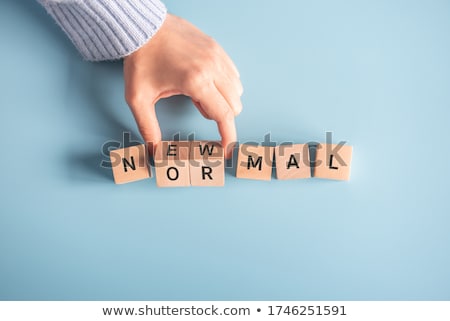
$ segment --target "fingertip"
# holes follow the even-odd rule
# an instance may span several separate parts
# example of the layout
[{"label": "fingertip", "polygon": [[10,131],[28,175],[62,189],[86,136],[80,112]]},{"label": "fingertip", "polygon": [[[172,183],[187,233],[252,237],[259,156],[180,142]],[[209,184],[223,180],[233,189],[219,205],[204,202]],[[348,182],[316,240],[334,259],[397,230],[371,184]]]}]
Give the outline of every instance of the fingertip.
[{"label": "fingertip", "polygon": [[242,97],[244,93],[244,88],[240,79],[239,78],[239,83],[238,87],[239,85],[238,89],[239,88],[238,92],[240,97]]},{"label": "fingertip", "polygon": [[235,116],[237,116],[241,113],[243,109],[243,105],[241,99],[238,99],[236,103],[233,108]]},{"label": "fingertip", "polygon": [[147,147],[148,152],[150,156],[154,156],[154,150],[157,145],[161,140],[162,136],[154,105],[146,105],[142,101],[140,105],[130,105],[132,111],[141,135]]},{"label": "fingertip", "polygon": [[224,158],[227,159],[227,160],[232,158],[234,149],[237,143],[238,142],[232,142],[226,143],[222,142],[222,145],[224,149]]},{"label": "fingertip", "polygon": [[152,156],[154,155],[156,148],[161,141],[162,140],[161,133],[159,129],[160,128],[152,128],[154,129],[150,132],[143,130],[141,130],[141,134],[144,139],[146,145],[148,150],[149,155]]},{"label": "fingertip", "polygon": [[158,141],[154,141],[156,142],[150,141],[146,141],[145,145],[146,144],[149,156],[153,157],[155,155],[157,146],[159,145],[161,141],[160,140]]},{"label": "fingertip", "polygon": [[234,118],[230,118],[232,119],[228,119],[218,122],[218,126],[220,134],[222,138],[222,145],[224,149],[224,155],[226,159],[227,159],[231,158],[233,151],[235,145],[237,140],[236,126],[235,125]]}]

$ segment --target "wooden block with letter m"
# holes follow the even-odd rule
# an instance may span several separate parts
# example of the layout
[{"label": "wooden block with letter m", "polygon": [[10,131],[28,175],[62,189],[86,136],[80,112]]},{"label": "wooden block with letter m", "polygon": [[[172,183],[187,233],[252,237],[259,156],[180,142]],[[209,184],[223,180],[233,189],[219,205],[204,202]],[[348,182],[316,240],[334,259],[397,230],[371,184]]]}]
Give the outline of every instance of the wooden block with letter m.
[{"label": "wooden block with letter m", "polygon": [[239,146],[239,150],[237,163],[236,176],[237,178],[241,178],[259,180],[271,180],[274,149],[275,148],[264,146],[256,146],[247,144],[243,144]]}]

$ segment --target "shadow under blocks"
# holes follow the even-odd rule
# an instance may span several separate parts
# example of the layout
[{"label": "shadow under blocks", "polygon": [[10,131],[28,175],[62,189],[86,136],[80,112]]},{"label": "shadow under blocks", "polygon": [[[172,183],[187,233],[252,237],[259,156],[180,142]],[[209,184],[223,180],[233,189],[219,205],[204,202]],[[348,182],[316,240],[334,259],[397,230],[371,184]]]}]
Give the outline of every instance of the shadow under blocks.
[{"label": "shadow under blocks", "polygon": [[[317,178],[335,180],[346,181],[350,180],[350,175],[352,156],[352,146],[341,144],[319,144],[312,146],[305,144],[284,144],[274,147],[245,144],[239,146],[236,168],[236,177],[242,179],[263,180],[270,181],[275,158],[277,179],[284,180]],[[213,187],[224,186],[225,176],[225,167],[224,150],[220,143],[215,141],[162,141],[156,148],[154,154],[154,163],[156,183],[158,187],[173,187],[206,186]],[[127,148],[111,151],[110,155],[114,179],[116,184],[123,184],[152,177],[152,170],[148,160],[148,152],[145,145],[140,145]],[[315,160],[310,156],[315,154]]]}]

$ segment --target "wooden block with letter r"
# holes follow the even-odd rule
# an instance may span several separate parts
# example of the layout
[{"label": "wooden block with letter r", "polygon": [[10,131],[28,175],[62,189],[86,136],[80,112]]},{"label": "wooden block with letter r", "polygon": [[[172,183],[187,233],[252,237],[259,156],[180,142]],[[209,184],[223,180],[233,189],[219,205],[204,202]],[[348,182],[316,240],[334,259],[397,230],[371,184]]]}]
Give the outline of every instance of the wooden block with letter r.
[{"label": "wooden block with letter r", "polygon": [[276,170],[277,175],[277,179],[283,180],[294,179],[303,179],[311,177],[311,172],[309,152],[309,148],[308,144],[292,144],[288,145],[280,145],[275,148]]},{"label": "wooden block with letter r", "polygon": [[317,147],[316,158],[314,170],[314,177],[327,179],[340,180],[350,180],[350,173],[352,157],[352,147],[347,145],[339,144],[319,144]]},{"label": "wooden block with letter r", "polygon": [[161,141],[156,147],[154,153],[154,161],[156,182],[158,187],[181,187],[190,186],[190,172],[189,165],[190,141]]},{"label": "wooden block with letter r", "polygon": [[110,160],[111,162],[114,180],[116,184],[123,184],[135,181],[146,179],[151,177],[151,171],[149,171],[148,163],[147,150],[145,145],[139,145],[122,149],[110,151]]},{"label": "wooden block with letter r", "polygon": [[191,142],[190,157],[190,178],[192,186],[224,186],[225,170],[224,149],[219,142],[197,141]]},{"label": "wooden block with letter r", "polygon": [[265,146],[257,146],[245,144],[239,145],[239,150],[237,163],[236,176],[237,178],[241,178],[259,180],[271,180],[273,159],[274,148]]}]

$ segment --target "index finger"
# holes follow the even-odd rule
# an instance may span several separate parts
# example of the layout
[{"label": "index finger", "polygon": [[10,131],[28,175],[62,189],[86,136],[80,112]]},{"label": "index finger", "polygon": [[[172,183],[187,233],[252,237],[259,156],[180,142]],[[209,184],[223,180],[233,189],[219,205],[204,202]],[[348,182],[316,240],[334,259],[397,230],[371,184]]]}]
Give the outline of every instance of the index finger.
[{"label": "index finger", "polygon": [[216,121],[220,135],[222,139],[222,146],[224,147],[225,157],[227,158],[231,157],[233,143],[237,141],[237,136],[233,110],[219,90],[217,88],[213,82],[211,82],[200,90],[190,95],[193,100],[200,111],[205,118],[211,119]]},{"label": "index finger", "polygon": [[222,121],[218,121],[217,123],[220,134],[222,138],[222,145],[224,149],[224,154],[226,159],[227,159],[231,158],[233,150],[234,147],[237,141],[237,132],[236,130],[235,119],[233,118],[229,119],[227,119]]}]

